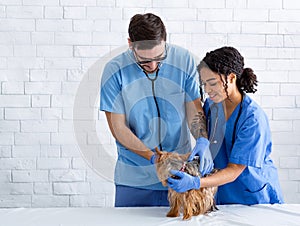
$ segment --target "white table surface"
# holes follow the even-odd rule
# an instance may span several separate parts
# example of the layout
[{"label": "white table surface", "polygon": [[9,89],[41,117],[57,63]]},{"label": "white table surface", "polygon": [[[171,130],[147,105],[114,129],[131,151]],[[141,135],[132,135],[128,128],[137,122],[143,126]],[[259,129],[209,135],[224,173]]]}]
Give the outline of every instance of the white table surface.
[{"label": "white table surface", "polygon": [[295,225],[300,226],[300,204],[287,204],[277,205],[256,205],[252,206],[234,205],[228,205],[218,206],[219,210],[208,214],[195,217],[187,221],[182,221],[182,216],[175,218],[169,218],[165,216],[168,211],[169,207],[155,207],[121,208],[22,208],[0,209],[0,225],[3,226],[97,226],[160,226],[187,225],[191,226],[195,225],[216,226],[241,226],[260,225],[264,226],[269,225],[291,226]]}]

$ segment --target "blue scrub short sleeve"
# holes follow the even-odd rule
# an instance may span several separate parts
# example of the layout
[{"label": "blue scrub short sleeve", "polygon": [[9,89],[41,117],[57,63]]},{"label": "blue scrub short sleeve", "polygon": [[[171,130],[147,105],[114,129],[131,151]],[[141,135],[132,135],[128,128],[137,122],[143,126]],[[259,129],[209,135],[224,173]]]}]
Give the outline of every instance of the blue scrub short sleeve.
[{"label": "blue scrub short sleeve", "polygon": [[265,118],[263,114],[260,116],[256,116],[256,118],[253,114],[245,119],[244,119],[242,124],[237,130],[237,136],[230,155],[229,162],[237,164],[240,164],[259,168],[262,167],[264,160],[264,156],[266,156],[267,148],[271,149],[270,131],[268,123]]},{"label": "blue scrub short sleeve", "polygon": [[122,100],[121,84],[121,80],[120,71],[114,67],[112,63],[108,63],[105,67],[103,73],[101,81],[100,94],[100,110],[104,111],[117,113],[121,114],[125,114],[123,99]]},{"label": "blue scrub short sleeve", "polygon": [[188,102],[192,101],[200,97],[199,87],[199,83],[197,69],[195,61],[191,55],[190,55],[186,58],[188,59],[187,62],[187,75],[185,87],[186,96],[185,101]]}]

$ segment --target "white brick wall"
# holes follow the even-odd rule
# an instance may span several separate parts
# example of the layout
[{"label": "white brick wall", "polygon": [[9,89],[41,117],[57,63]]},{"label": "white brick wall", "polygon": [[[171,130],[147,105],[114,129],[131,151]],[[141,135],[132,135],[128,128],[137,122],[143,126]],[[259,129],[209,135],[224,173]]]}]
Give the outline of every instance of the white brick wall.
[{"label": "white brick wall", "polygon": [[[168,1],[164,0],[104,0],[0,0],[0,207],[112,206],[114,198],[114,187],[111,181],[115,156],[114,141],[110,134],[103,114],[98,112],[99,65],[111,50],[118,52],[116,48],[126,45],[128,20],[136,13],[152,12],[161,16],[167,27],[169,41],[190,49],[198,58],[202,58],[205,52],[224,45],[232,45],[238,48],[245,57],[246,65],[253,68],[257,73],[259,81],[259,91],[254,97],[266,111],[270,121],[274,143],[273,159],[279,170],[279,174],[286,202],[291,203],[300,203],[300,75],[300,2],[296,0],[213,0],[209,1],[199,0]],[[81,110],[77,111],[73,109],[79,100]],[[85,91],[75,98],[83,86]],[[84,161],[81,151],[88,160],[88,164]],[[95,165],[95,172],[88,165]]]}]

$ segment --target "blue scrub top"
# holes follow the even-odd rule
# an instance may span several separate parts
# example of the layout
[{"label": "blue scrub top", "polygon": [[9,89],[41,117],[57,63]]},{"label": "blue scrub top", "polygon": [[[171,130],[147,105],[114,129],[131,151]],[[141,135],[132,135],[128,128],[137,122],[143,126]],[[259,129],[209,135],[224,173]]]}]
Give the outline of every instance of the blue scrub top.
[{"label": "blue scrub top", "polygon": [[[158,131],[158,112],[153,95],[152,82],[146,76],[142,69],[135,61],[132,50],[128,50],[113,59],[105,66],[101,82],[100,105],[100,110],[114,113],[125,114],[127,125],[136,136],[148,147],[152,149],[159,146]],[[200,97],[198,80],[195,61],[187,50],[173,45],[167,45],[167,58],[161,63],[157,78],[154,83],[154,89],[157,102],[160,113],[161,125],[161,144],[164,151],[175,151],[179,153],[185,153],[191,151],[190,134],[186,120],[185,103],[192,101]],[[127,149],[117,141],[118,157],[115,170],[115,184],[157,190],[165,190],[168,189],[162,186],[157,177],[155,167],[149,161]],[[149,76],[155,78],[155,73]]]},{"label": "blue scrub top", "polygon": [[[204,110],[208,118],[209,137],[211,141],[218,141],[210,143],[210,149],[214,158],[214,164],[215,168],[224,169],[228,163],[241,164],[247,167],[236,180],[230,183],[220,186],[216,196],[217,204],[244,204],[249,205],[262,203],[283,203],[283,199],[278,178],[277,170],[272,161],[270,155],[272,148],[271,134],[267,116],[264,112],[249,96],[245,95],[243,100],[241,113],[236,125],[235,140],[233,146],[232,143],[234,125],[237,119],[240,108],[240,103],[226,122],[224,115],[224,111],[221,103],[214,105],[210,99],[205,100]],[[218,115],[217,129],[214,130],[216,115]]]}]

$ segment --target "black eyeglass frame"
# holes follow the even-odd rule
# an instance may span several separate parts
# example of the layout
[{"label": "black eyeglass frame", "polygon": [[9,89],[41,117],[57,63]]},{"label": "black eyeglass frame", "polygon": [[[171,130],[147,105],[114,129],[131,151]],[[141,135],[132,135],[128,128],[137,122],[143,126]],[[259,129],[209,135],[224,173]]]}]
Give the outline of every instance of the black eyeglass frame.
[{"label": "black eyeglass frame", "polygon": [[165,48],[164,53],[165,53],[163,57],[156,58],[150,59],[145,60],[141,61],[138,60],[137,57],[140,57],[136,52],[134,48],[132,48],[135,58],[137,64],[142,65],[147,64],[153,62],[160,62],[166,59],[168,55],[167,54],[168,47],[166,43],[165,44]]}]

